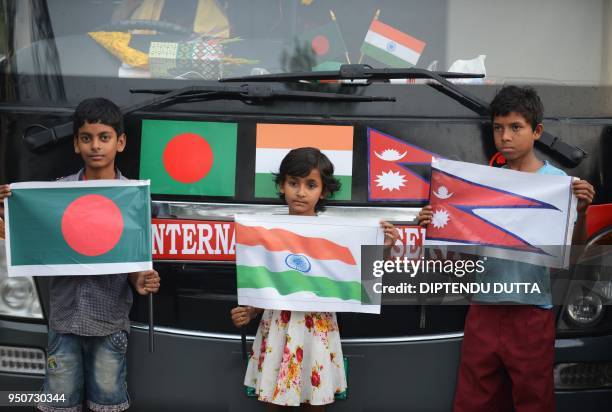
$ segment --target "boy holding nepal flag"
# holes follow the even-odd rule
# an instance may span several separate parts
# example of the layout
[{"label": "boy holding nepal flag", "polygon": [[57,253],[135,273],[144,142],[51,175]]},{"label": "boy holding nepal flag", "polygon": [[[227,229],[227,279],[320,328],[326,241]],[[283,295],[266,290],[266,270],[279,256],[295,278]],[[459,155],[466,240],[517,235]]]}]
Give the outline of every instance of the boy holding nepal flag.
[{"label": "boy holding nepal flag", "polygon": [[[50,284],[50,309],[46,372],[43,393],[60,395],[64,400],[57,403],[39,404],[38,408],[43,411],[78,411],[82,409],[84,390],[88,409],[95,411],[123,411],[129,407],[126,378],[126,355],[130,322],[128,317],[133,298],[127,279],[140,295],[158,292],[161,278],[154,269],[127,274],[52,277]],[[83,100],[77,107],[73,116],[74,150],[83,158],[84,166],[78,173],[65,177],[62,181],[113,179],[127,180],[115,167],[115,155],[124,150],[126,142],[121,111],[115,104],[103,97]],[[3,184],[0,188],[0,201],[11,194],[10,187]]]},{"label": "boy holding nepal flag", "polygon": [[[453,410],[457,412],[499,411],[514,410],[518,412],[537,411],[555,411],[553,368],[555,335],[555,321],[550,290],[548,286],[542,296],[526,294],[477,294],[473,296],[465,324],[459,371]],[[529,87],[506,86],[499,91],[491,103],[494,144],[507,160],[507,168],[524,172],[553,175],[566,175],[563,171],[536,157],[533,147],[542,134],[543,105],[535,90]],[[514,261],[489,258],[485,282],[516,282],[541,281],[548,284],[548,268]],[[591,184],[584,180],[575,179],[572,183],[572,190],[578,201],[577,209],[578,215],[574,228],[572,244],[583,244],[586,240],[586,209],[593,199],[595,192]],[[425,206],[418,215],[419,225],[426,226],[432,222],[433,211],[431,206]]]}]

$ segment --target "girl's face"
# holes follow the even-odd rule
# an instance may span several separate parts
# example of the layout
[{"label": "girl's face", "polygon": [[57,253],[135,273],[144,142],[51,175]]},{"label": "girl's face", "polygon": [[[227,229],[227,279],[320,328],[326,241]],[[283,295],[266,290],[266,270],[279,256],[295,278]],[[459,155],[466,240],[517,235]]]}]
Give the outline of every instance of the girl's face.
[{"label": "girl's face", "polygon": [[289,208],[289,214],[294,215],[315,216],[315,207],[318,201],[324,198],[323,185],[320,173],[318,169],[314,168],[310,172],[306,177],[287,176],[280,188],[280,192],[284,194],[285,200]]}]

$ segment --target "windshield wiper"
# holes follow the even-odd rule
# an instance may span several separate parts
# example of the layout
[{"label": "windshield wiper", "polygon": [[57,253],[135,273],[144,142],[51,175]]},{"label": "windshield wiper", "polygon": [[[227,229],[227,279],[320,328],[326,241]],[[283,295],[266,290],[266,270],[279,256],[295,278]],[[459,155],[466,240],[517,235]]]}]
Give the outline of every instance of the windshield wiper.
[{"label": "windshield wiper", "polygon": [[431,79],[435,76],[446,78],[466,79],[467,78],[484,78],[485,74],[480,74],[430,71],[425,69],[413,68],[372,68],[371,66],[363,64],[343,64],[339,70],[331,71],[313,71],[267,74],[225,78],[219,79],[220,82],[242,82],[246,81],[251,82],[279,81],[318,80],[353,80],[357,79],[376,80],[401,79]]},{"label": "windshield wiper", "polygon": [[369,81],[399,79],[427,79],[434,80],[438,83],[427,83],[432,87],[480,115],[488,115],[488,103],[483,100],[460,88],[445,79],[452,78],[483,78],[484,74],[477,74],[446,72],[438,72],[415,68],[385,68],[379,69],[363,64],[344,64],[336,71],[318,71],[271,74],[226,78],[221,78],[219,82],[285,82],[331,80],[365,80]]},{"label": "windshield wiper", "polygon": [[[120,109],[124,116],[137,111],[148,110],[158,110],[172,105],[210,100],[239,100],[247,104],[262,104],[268,102],[280,100],[291,101],[309,101],[360,102],[383,102],[396,101],[393,97],[358,95],[325,92],[293,91],[282,90],[266,85],[243,85],[239,86],[221,85],[222,86],[213,85],[209,86],[190,86],[174,90],[170,89],[144,89],[130,90],[131,93],[144,93],[161,95],[152,99]],[[72,137],[73,133],[72,121],[52,127],[46,127],[38,124],[28,127],[24,132],[23,138],[27,147],[31,150],[36,150],[51,143],[55,143]]]},{"label": "windshield wiper", "polygon": [[[435,80],[426,84],[451,98],[465,107],[482,116],[490,117],[489,105],[490,104],[446,79],[484,78],[484,74],[477,74],[446,72],[438,72],[415,68],[386,68],[378,69],[362,64],[344,64],[336,71],[314,71],[257,75],[219,79],[220,82],[284,82],[334,80],[355,80],[359,79],[368,81],[398,79],[427,79]],[[537,140],[538,144],[557,154],[574,165],[578,165],[587,154],[583,149],[569,144],[545,131],[539,140]]]},{"label": "windshield wiper", "polygon": [[188,88],[178,95],[168,96],[173,91],[166,89],[143,89],[131,90],[132,93],[162,94],[161,102],[153,102],[145,103],[148,109],[172,104],[215,99],[240,100],[248,104],[259,104],[276,100],[303,101],[321,101],[354,102],[396,101],[394,97],[374,96],[367,96],[326,92],[296,91],[280,90],[268,85],[245,84],[240,86],[212,86],[192,87]]}]

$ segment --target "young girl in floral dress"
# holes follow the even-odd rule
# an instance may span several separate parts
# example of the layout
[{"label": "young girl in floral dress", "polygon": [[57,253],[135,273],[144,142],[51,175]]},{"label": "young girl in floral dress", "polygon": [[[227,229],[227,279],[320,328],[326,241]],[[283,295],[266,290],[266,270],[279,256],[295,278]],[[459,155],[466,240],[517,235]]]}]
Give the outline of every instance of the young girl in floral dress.
[{"label": "young girl in floral dress", "polygon": [[[276,410],[279,406],[302,406],[309,410],[324,410],[324,405],[333,403],[335,394],[346,390],[346,380],[339,331],[335,313],[265,310],[259,325],[248,364],[244,385],[255,388],[259,400],[268,403],[268,410]],[[318,212],[324,210],[325,199],[340,188],[340,183],[333,175],[334,167],[328,158],[316,148],[301,148],[290,151],[282,161],[275,180],[281,196],[288,205],[290,215],[314,216]],[[232,321],[238,327],[245,326],[263,310],[248,306],[240,306],[231,310]],[[393,245],[399,235],[393,225],[384,221],[385,245]]]}]

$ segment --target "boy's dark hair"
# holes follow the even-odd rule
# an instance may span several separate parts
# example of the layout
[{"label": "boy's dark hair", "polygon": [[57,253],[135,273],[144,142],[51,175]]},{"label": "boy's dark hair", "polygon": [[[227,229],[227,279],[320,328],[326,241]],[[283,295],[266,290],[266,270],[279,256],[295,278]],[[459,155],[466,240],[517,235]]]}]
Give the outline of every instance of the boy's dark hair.
[{"label": "boy's dark hair", "polygon": [[[334,167],[332,163],[325,154],[322,153],[319,149],[311,147],[304,147],[291,150],[281,161],[278,174],[274,174],[277,187],[280,187],[288,176],[303,177],[307,176],[313,169],[318,169],[321,176],[323,187],[323,194],[327,197],[332,195],[341,188],[341,182],[333,176],[334,171]],[[317,203],[315,207],[316,212],[324,211],[326,200],[321,198]],[[284,200],[284,195],[279,192],[279,197]]]},{"label": "boy's dark hair", "polygon": [[499,90],[490,104],[491,117],[492,122],[496,116],[505,116],[512,112],[522,115],[531,125],[533,131],[538,124],[542,123],[543,115],[543,105],[540,98],[535,90],[531,87],[527,86],[523,87],[511,86],[505,86]]},{"label": "boy's dark hair", "polygon": [[73,135],[76,136],[80,127],[86,123],[101,123],[112,127],[119,137],[124,131],[123,116],[118,106],[108,99],[98,97],[96,98],[89,98],[82,101],[77,106],[73,115]]}]

